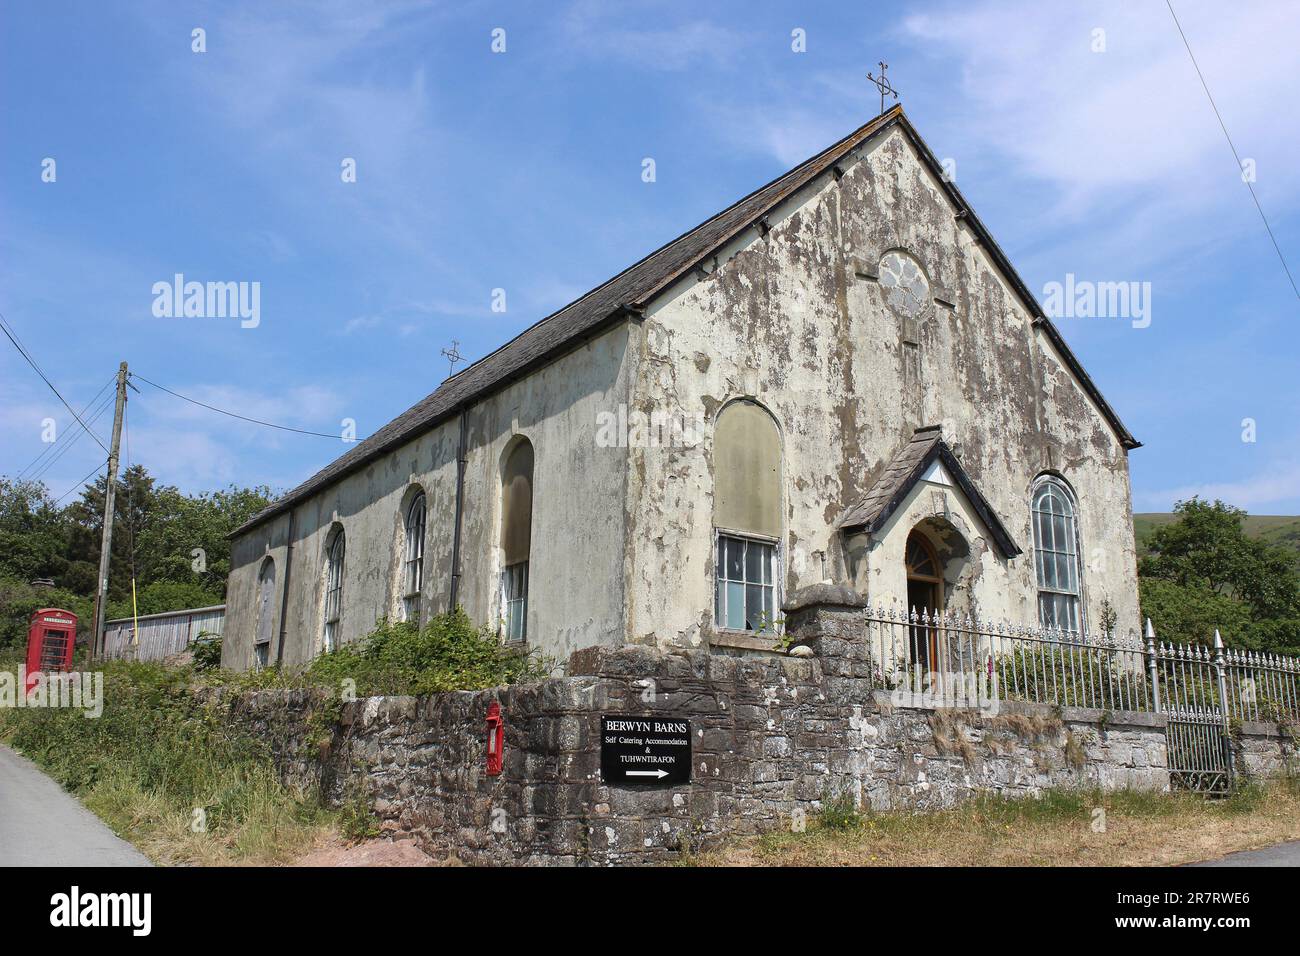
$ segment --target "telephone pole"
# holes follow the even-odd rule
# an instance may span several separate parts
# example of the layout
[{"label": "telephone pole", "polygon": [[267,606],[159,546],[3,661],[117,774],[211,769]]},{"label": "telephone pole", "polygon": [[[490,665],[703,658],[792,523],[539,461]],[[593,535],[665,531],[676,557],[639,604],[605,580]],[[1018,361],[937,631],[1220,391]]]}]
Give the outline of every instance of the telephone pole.
[{"label": "telephone pole", "polygon": [[128,371],[127,362],[122,362],[119,367],[114,418],[108,463],[98,583],[94,607],[94,630],[90,657],[95,660],[102,652],[102,645],[111,553],[111,545],[115,506],[116,477],[119,461],[120,441],[125,407]]}]

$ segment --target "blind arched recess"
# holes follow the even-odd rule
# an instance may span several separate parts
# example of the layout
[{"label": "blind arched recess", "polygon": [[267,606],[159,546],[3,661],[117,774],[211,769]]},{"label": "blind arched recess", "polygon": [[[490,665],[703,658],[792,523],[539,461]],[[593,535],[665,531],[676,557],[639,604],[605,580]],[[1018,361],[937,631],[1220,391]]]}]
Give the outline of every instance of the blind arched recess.
[{"label": "blind arched recess", "polygon": [[714,448],[715,524],[720,529],[752,533],[776,539],[781,535],[781,457],[780,436],[775,421],[763,407],[753,401],[744,400],[731,403],[722,410],[715,427]]},{"label": "blind arched recess", "polygon": [[534,456],[533,447],[527,440],[521,440],[511,452],[506,461],[503,472],[502,501],[502,536],[503,564],[508,566],[528,560],[530,555],[533,473]]}]

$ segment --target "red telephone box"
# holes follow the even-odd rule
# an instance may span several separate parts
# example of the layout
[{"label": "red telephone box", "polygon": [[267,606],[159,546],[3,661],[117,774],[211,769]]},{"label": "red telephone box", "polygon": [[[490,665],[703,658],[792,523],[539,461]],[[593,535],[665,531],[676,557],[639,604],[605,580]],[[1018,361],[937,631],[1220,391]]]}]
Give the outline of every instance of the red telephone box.
[{"label": "red telephone box", "polygon": [[27,673],[26,690],[30,691],[35,682],[32,674],[66,671],[70,670],[75,648],[77,617],[73,612],[56,608],[44,608],[34,612],[30,620],[26,668]]}]

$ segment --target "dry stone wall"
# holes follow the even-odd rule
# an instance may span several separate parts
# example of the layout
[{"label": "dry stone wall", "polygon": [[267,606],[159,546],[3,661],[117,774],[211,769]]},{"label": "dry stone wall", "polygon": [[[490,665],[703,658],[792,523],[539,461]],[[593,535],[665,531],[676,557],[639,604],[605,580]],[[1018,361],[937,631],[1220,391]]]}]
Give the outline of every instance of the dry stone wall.
[{"label": "dry stone wall", "polygon": [[[487,691],[360,699],[341,706],[304,691],[268,691],[238,695],[214,692],[215,703],[271,743],[286,781],[321,788],[333,802],[365,795],[388,833],[410,833],[429,850],[479,864],[659,864],[724,837],[789,828],[795,819],[814,815],[828,796],[848,794],[860,805],[878,810],[947,808],[981,791],[1031,796],[1049,787],[1164,788],[1168,786],[1163,718],[1152,714],[1114,713],[1007,703],[993,713],[896,706],[887,693],[871,689],[851,658],[834,654],[832,629],[824,629],[819,656],[730,657],[704,652],[665,653],[645,648],[588,648],[572,656],[567,677]],[[599,772],[601,714],[654,715],[690,718],[693,744],[691,783],[680,786],[606,786]],[[1288,736],[1252,725],[1236,736],[1240,765],[1253,773],[1279,772]],[[504,766],[500,776],[486,775],[486,714],[491,701],[499,702],[505,725]]]}]

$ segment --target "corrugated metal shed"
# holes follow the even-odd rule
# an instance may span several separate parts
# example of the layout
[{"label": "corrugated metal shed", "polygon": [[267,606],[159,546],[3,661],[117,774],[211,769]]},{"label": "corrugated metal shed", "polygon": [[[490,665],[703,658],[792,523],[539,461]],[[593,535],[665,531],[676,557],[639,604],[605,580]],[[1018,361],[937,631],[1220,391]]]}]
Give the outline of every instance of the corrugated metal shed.
[{"label": "corrugated metal shed", "polygon": [[202,633],[220,636],[224,628],[225,604],[214,606],[139,616],[138,640],[133,640],[134,620],[130,618],[106,621],[104,642],[105,657],[109,659],[132,659],[144,661],[160,660],[188,649],[196,637]]}]

